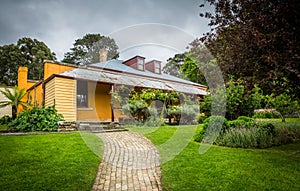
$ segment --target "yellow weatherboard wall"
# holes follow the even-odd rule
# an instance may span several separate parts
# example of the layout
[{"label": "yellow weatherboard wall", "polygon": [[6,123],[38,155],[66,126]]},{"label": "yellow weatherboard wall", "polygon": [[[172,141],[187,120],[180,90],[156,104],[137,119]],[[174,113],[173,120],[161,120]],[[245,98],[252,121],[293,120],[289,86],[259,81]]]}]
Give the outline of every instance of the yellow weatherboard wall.
[{"label": "yellow weatherboard wall", "polygon": [[38,104],[37,106],[41,107],[43,103],[43,86],[41,82],[40,84],[39,84],[31,89],[32,90],[28,91],[28,100],[31,99],[31,103],[34,104]]},{"label": "yellow weatherboard wall", "polygon": [[86,108],[77,108],[77,120],[80,121],[101,121],[98,118],[95,107],[95,92],[97,84],[96,82],[89,82],[87,83],[88,87],[88,107]]},{"label": "yellow weatherboard wall", "polygon": [[54,78],[47,82],[45,86],[45,106],[52,106],[55,102],[55,107],[59,113],[63,115],[65,121],[76,121],[76,80],[72,79],[58,77],[54,77]]},{"label": "yellow weatherboard wall", "polygon": [[107,84],[102,84],[94,82],[88,82],[88,107],[86,108],[77,108],[77,120],[80,121],[111,121],[112,117],[111,111],[111,107],[110,102],[111,104],[111,98],[110,94],[111,86]]}]

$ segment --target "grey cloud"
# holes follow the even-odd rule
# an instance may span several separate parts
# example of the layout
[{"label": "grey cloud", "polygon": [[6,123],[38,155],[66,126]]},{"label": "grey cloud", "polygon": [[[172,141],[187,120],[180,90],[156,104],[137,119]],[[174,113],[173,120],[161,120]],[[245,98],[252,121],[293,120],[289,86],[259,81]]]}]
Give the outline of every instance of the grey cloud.
[{"label": "grey cloud", "polygon": [[[77,38],[81,37],[87,33],[98,33],[106,35],[123,28],[133,25],[145,23],[158,23],[175,26],[195,36],[200,35],[207,31],[207,23],[198,16],[200,11],[198,7],[200,3],[198,0],[190,0],[186,1],[182,0],[166,0],[162,1],[158,0],[91,0],[84,1],[76,0],[60,0],[44,1],[34,0],[12,1],[7,0],[1,1],[0,12],[0,45],[14,43],[20,38],[26,36],[39,39],[47,44],[53,51],[57,53],[59,59],[63,59],[63,53],[67,52]],[[169,38],[176,39],[176,33],[169,33]]]}]

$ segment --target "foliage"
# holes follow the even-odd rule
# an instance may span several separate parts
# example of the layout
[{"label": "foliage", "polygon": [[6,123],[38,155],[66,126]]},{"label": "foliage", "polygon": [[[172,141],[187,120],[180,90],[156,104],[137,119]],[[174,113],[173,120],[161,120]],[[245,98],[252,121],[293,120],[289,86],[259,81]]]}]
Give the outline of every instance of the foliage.
[{"label": "foliage", "polygon": [[69,133],[67,134],[49,134],[18,136],[0,136],[0,174],[1,178],[0,185],[1,190],[54,190],[58,191],[73,190],[91,190],[93,185],[100,161],[101,157],[95,155],[87,146],[86,141],[88,136],[89,138],[99,142],[102,147],[98,146],[98,153],[103,153],[103,143],[96,135],[91,133],[87,135],[84,141],[79,133]]},{"label": "foliage", "polygon": [[4,90],[0,90],[0,92],[9,100],[7,101],[1,101],[0,104],[0,108],[6,107],[7,106],[11,106],[12,108],[12,119],[15,119],[17,116],[17,110],[19,105],[23,107],[25,109],[27,108],[29,104],[26,102],[22,101],[23,98],[26,94],[26,90],[24,89],[18,89],[17,85],[12,88],[12,91],[9,90],[11,89],[5,88]]},{"label": "foliage", "polygon": [[195,141],[199,142],[204,141],[204,136],[212,136],[213,134],[217,134],[217,136],[221,133],[225,131],[229,128],[227,119],[221,116],[211,116],[206,119],[205,119],[203,123],[203,127],[202,131],[199,132],[198,135],[195,136]]},{"label": "foliage", "polygon": [[251,126],[247,128],[231,128],[229,129],[216,140],[216,144],[218,145],[231,147],[252,148],[264,148],[271,147],[272,145],[272,136],[270,136],[266,130],[259,128],[255,126]]},{"label": "foliage", "polygon": [[183,77],[183,75],[180,69],[181,67],[184,63],[185,57],[185,53],[181,53],[183,54],[175,54],[174,57],[168,59],[166,64],[163,68],[163,72],[167,74],[175,76],[181,78]]},{"label": "foliage", "polygon": [[113,59],[119,58],[118,47],[115,41],[115,40],[109,37],[98,34],[87,34],[84,36],[76,40],[75,41],[72,48],[70,48],[70,52],[65,53],[63,61],[64,62],[76,64],[81,64],[85,65],[87,64],[99,62],[99,53],[100,49],[104,49],[108,50],[107,58],[108,60]]},{"label": "foliage", "polygon": [[[206,115],[210,115],[212,107],[212,102],[214,99],[219,101],[221,96],[226,96],[226,112],[225,117],[230,120],[236,119],[240,116],[252,116],[255,109],[261,109],[264,96],[260,88],[256,86],[250,91],[246,91],[244,86],[241,81],[234,81],[232,80],[226,83],[226,92],[219,90],[213,94],[204,97],[204,98],[201,102],[201,111],[205,113]],[[217,105],[213,106],[225,110],[222,106]]]},{"label": "foliage", "polygon": [[215,144],[223,146],[233,147],[250,148],[266,148],[285,144],[290,143],[299,142],[300,138],[299,124],[291,127],[285,127],[277,123],[274,124],[270,122],[265,120],[259,121],[253,121],[251,120],[247,122],[243,120],[240,119],[232,121],[229,121],[229,129],[223,133],[216,139]]},{"label": "foliage", "polygon": [[58,128],[58,121],[59,121],[63,120],[63,116],[60,114],[58,114],[54,106],[50,106],[50,107],[43,108],[39,108],[35,107],[29,110],[22,112],[20,112],[17,118],[12,121],[9,125],[9,129],[11,130],[18,131],[56,131]]},{"label": "foliage", "polygon": [[277,111],[281,114],[282,120],[284,122],[286,117],[289,115],[294,113],[295,112],[299,112],[299,103],[291,98],[290,96],[285,93],[284,93],[275,97],[274,102],[274,106]]},{"label": "foliage", "polygon": [[[299,180],[300,181],[299,151],[300,144],[291,144],[262,150],[252,149],[239,149],[217,146],[213,146],[204,154],[199,154],[199,143],[191,141],[174,159],[162,164],[162,185],[165,190],[228,190],[232,191],[247,190],[300,190]],[[174,126],[170,127],[161,127],[153,132],[153,128],[135,128],[141,131],[147,129],[151,129],[152,131],[141,132],[148,138],[158,147],[162,145],[172,138],[175,132],[179,129],[185,129],[186,126]],[[175,143],[172,147],[178,147]],[[202,125],[198,126],[200,130]],[[170,147],[170,150],[175,149]]]},{"label": "foliage", "polygon": [[192,47],[190,51],[186,54],[185,58],[184,63],[180,68],[185,77],[186,78],[191,81],[202,84],[207,85],[211,87],[216,86],[216,74],[219,72],[216,72],[217,67],[216,63],[214,59],[207,48],[201,45],[196,43],[196,40],[191,43]]},{"label": "foliage", "polygon": [[208,116],[204,114],[206,113],[200,113],[197,118],[197,122],[200,124],[202,124],[207,117]]},{"label": "foliage", "polygon": [[240,116],[236,119],[239,120],[241,120],[247,122],[252,122],[255,120],[251,118],[246,116]]},{"label": "foliage", "polygon": [[11,117],[7,115],[6,115],[0,118],[0,125],[8,124],[12,121],[12,117]]},{"label": "foliage", "polygon": [[0,77],[0,83],[5,85],[12,86],[17,85],[18,71],[19,66],[26,66],[29,70],[28,74],[28,78],[34,80],[39,80],[43,78],[43,72],[44,68],[43,61],[47,59],[48,60],[56,60],[55,54],[49,49],[45,43],[36,39],[33,39],[25,37],[18,40],[16,44],[12,44],[8,45],[0,46],[0,73],[2,74]]},{"label": "foliage", "polygon": [[262,112],[255,112],[253,116],[253,118],[270,118],[268,119],[273,118],[281,118],[281,115],[276,111],[268,112],[270,111],[266,111]]},{"label": "foliage", "polygon": [[[300,86],[299,82],[300,78],[299,63],[299,33],[299,15],[298,7],[300,7],[300,2],[293,0],[282,1],[278,0],[271,1],[267,0],[246,1],[240,0],[233,1],[229,0],[209,0],[200,7],[204,7],[200,16],[207,18],[210,26],[212,30],[204,35],[200,42],[204,42],[213,55],[217,60],[223,72],[227,75],[232,75],[237,79],[243,79],[244,85],[248,91],[253,88],[255,84],[259,85],[267,94],[275,93],[277,95],[286,92],[300,97]],[[206,6],[210,7],[207,10]]]}]

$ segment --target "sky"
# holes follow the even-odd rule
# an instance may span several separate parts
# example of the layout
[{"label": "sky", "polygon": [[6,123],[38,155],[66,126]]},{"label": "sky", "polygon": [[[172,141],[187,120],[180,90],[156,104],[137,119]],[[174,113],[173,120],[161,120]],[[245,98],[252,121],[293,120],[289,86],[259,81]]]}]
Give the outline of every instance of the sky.
[{"label": "sky", "polygon": [[81,38],[88,33],[97,33],[114,38],[119,47],[120,59],[126,60],[136,55],[144,56],[148,60],[157,59],[165,63],[167,59],[177,53],[183,52],[191,41],[196,38],[209,31],[208,23],[207,19],[199,17],[201,0],[88,0],[84,1],[76,0],[2,0],[0,8],[0,45],[16,43],[19,38],[26,37],[35,38],[45,43],[56,55],[58,60],[62,60],[64,55],[72,46],[76,39]]}]

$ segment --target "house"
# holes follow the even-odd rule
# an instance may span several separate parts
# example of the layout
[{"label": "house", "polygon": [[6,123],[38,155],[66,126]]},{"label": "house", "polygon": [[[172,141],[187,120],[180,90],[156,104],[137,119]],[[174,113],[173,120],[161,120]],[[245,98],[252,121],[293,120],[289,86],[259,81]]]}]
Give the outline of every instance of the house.
[{"label": "house", "polygon": [[122,112],[114,107],[111,101],[111,93],[117,85],[124,85],[132,87],[160,89],[165,90],[173,90],[189,94],[202,95],[206,95],[206,86],[198,84],[162,73],[161,61],[155,60],[145,63],[145,58],[141,56],[136,56],[126,61],[118,60],[110,60],[106,61],[106,52],[100,52],[100,62],[84,66],[77,66],[65,63],[50,61],[44,61],[44,79],[37,82],[27,80],[28,72],[27,67],[20,67],[18,71],[18,84],[19,88],[26,88],[28,93],[27,98],[40,105],[51,106],[55,104],[57,111],[63,115],[66,121],[97,121],[106,122],[117,121],[123,115]]}]

